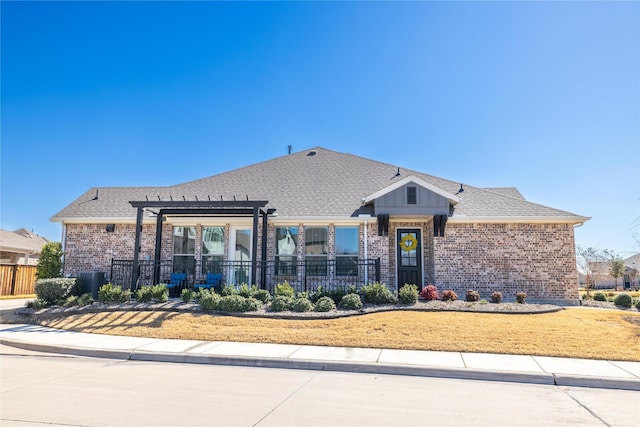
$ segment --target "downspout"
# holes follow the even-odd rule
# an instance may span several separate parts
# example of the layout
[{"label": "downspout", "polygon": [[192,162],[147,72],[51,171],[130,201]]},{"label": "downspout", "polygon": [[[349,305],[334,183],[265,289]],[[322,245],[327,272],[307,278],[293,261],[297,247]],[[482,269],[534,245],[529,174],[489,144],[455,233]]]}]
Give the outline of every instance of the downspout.
[{"label": "downspout", "polygon": [[66,242],[66,238],[67,232],[66,225],[63,221],[62,224],[62,232],[61,241],[62,255],[61,259],[62,265],[62,271],[64,277],[65,267],[65,262]]},{"label": "downspout", "polygon": [[[364,222],[364,254],[365,262],[367,262],[368,262],[368,218],[365,217]],[[365,285],[368,285],[368,263],[367,263],[367,267],[365,269]]]}]

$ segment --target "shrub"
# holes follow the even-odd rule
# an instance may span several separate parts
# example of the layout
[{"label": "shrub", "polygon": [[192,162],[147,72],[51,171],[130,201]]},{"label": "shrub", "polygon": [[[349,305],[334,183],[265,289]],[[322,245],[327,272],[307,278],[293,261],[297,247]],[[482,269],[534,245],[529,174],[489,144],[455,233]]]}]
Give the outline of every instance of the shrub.
[{"label": "shrub", "polygon": [[620,293],[615,297],[614,302],[615,306],[620,306],[626,308],[630,308],[632,304],[632,298],[630,294],[626,293]]},{"label": "shrub", "polygon": [[354,293],[350,293],[344,296],[343,296],[339,304],[340,308],[352,310],[360,309],[362,306],[362,302],[359,294]]},{"label": "shrub", "polygon": [[108,283],[100,287],[98,294],[98,300],[103,303],[117,303],[126,302],[131,299],[131,292],[127,290],[123,290],[121,286],[115,286],[110,283]]},{"label": "shrub", "polygon": [[478,303],[483,304],[488,304],[488,301],[486,299],[482,299],[478,301],[480,302]]},{"label": "shrub", "polygon": [[89,305],[93,303],[93,299],[91,294],[89,293],[85,293],[78,297],[77,304],[80,306],[84,306]]},{"label": "shrub", "polygon": [[419,294],[417,285],[413,284],[406,284],[398,291],[398,298],[401,303],[406,304],[414,304],[417,302]]},{"label": "shrub", "polygon": [[62,259],[63,254],[62,247],[60,242],[48,242],[42,249],[38,261],[36,269],[36,279],[58,278],[61,277],[63,264]]},{"label": "shrub", "polygon": [[221,299],[220,295],[207,289],[202,289],[199,293],[197,298],[199,301],[200,307],[203,311],[216,310],[218,309],[218,306]]},{"label": "shrub", "polygon": [[640,299],[639,299],[635,306],[639,311],[640,309]]},{"label": "shrub", "polygon": [[465,300],[468,302],[476,302],[480,300],[480,296],[478,292],[474,290],[467,290],[465,296]]},{"label": "shrub", "polygon": [[194,297],[195,293],[193,289],[186,288],[181,291],[180,297],[181,299],[184,303],[188,303],[191,302]]},{"label": "shrub", "polygon": [[153,294],[151,287],[152,286],[144,286],[142,287],[136,291],[136,300],[139,302],[149,302],[152,300]]},{"label": "shrub", "polygon": [[593,299],[596,301],[607,301],[607,297],[603,293],[599,292],[597,292],[593,295]]},{"label": "shrub", "polygon": [[72,295],[68,297],[67,297],[63,305],[66,307],[72,307],[77,305],[78,296]]},{"label": "shrub", "polygon": [[152,292],[153,300],[159,303],[168,302],[169,290],[166,285],[162,284],[159,284],[152,287]]},{"label": "shrub", "polygon": [[318,299],[318,300],[315,304],[315,311],[320,312],[326,312],[330,311],[335,310],[336,306],[335,303],[332,298],[328,297],[329,296],[325,296]]},{"label": "shrub", "polygon": [[232,285],[226,285],[222,288],[221,293],[222,296],[238,295],[238,290]]},{"label": "shrub", "polygon": [[144,286],[136,291],[136,300],[139,302],[145,302],[145,303],[153,301],[156,302],[164,302],[168,301],[169,290],[166,285],[162,284],[151,286]]},{"label": "shrub", "polygon": [[454,301],[458,299],[458,297],[456,293],[452,290],[446,290],[442,293],[441,300],[444,301]]},{"label": "shrub", "polygon": [[382,304],[395,304],[397,300],[396,296],[382,283],[377,282],[371,284],[362,286],[360,292],[366,302],[377,305]]},{"label": "shrub", "polygon": [[314,310],[314,306],[308,298],[301,298],[299,297],[294,300],[293,306],[292,304],[291,310],[297,312],[306,312]]},{"label": "shrub", "polygon": [[286,281],[281,284],[276,284],[274,291],[274,295],[277,296],[281,296],[294,297],[295,293],[295,292],[292,286]]},{"label": "shrub", "polygon": [[438,291],[436,287],[436,286],[429,284],[422,289],[421,293],[421,297],[428,301],[434,300],[438,300],[439,298]]},{"label": "shrub", "polygon": [[276,312],[287,311],[291,310],[295,302],[294,298],[288,296],[280,295],[276,295],[273,299],[270,306],[270,310]]},{"label": "shrub", "polygon": [[242,283],[238,289],[238,294],[246,298],[253,297],[255,297],[256,292],[258,291],[258,287],[256,285],[252,285],[250,286],[245,283]]},{"label": "shrub", "polygon": [[309,298],[312,303],[314,303],[322,297],[325,296],[327,296],[324,292],[321,285],[319,286],[318,286],[314,292],[309,295]]},{"label": "shrub", "polygon": [[267,303],[271,300],[271,296],[269,292],[267,290],[263,289],[259,289],[254,293],[253,298],[254,298],[262,302],[263,303]]},{"label": "shrub", "polygon": [[261,304],[259,301],[252,297],[246,298],[240,295],[228,295],[220,298],[217,309],[222,311],[233,312],[238,312],[257,311]]},{"label": "shrub", "polygon": [[524,304],[526,301],[527,294],[524,292],[518,292],[516,295],[516,302],[520,304]]},{"label": "shrub", "polygon": [[37,299],[27,301],[24,305],[28,308],[31,308],[37,310],[42,309],[48,307],[48,305],[46,301],[42,299],[36,298]]},{"label": "shrub", "polygon": [[63,302],[70,294],[71,289],[75,286],[77,279],[71,278],[50,278],[46,279],[38,279],[36,282],[35,289],[38,299],[44,300],[47,305],[51,305]]},{"label": "shrub", "polygon": [[498,291],[494,291],[491,295],[491,302],[494,303],[501,303],[503,297],[502,293]]}]

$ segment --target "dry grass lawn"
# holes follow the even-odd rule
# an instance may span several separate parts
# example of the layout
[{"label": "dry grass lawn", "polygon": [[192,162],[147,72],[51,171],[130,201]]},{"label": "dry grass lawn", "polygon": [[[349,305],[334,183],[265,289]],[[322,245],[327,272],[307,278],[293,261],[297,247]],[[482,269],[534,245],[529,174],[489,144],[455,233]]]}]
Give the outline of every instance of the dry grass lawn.
[{"label": "dry grass lawn", "polygon": [[189,314],[170,312],[119,312],[84,314],[40,321],[45,326],[92,333],[145,337],[224,341],[234,341],[360,347],[521,354],[615,360],[640,361],[640,312],[578,308],[570,308],[556,313],[528,315],[451,312],[388,312],[328,320],[291,320],[235,317],[206,314]]}]

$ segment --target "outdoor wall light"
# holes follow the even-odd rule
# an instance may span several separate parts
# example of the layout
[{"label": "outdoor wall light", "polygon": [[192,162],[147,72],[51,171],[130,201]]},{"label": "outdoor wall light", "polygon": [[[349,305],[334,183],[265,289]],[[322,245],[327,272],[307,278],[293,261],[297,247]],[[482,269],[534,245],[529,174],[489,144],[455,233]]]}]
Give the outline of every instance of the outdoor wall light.
[{"label": "outdoor wall light", "polygon": [[115,230],[115,224],[106,224],[106,232],[114,232]]}]

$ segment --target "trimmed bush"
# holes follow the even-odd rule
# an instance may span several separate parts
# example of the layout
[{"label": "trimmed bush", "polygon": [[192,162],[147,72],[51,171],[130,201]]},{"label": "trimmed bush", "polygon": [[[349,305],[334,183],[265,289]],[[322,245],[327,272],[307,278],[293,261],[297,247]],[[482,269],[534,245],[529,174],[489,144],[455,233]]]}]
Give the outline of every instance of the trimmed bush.
[{"label": "trimmed bush", "polygon": [[256,299],[262,302],[263,303],[267,303],[271,300],[271,296],[269,292],[265,289],[258,289],[253,296]]},{"label": "trimmed bush", "polygon": [[136,301],[141,302],[147,303],[152,301],[160,303],[169,301],[168,300],[169,291],[166,285],[162,284],[151,286],[144,286],[136,291]]},{"label": "trimmed bush", "polygon": [[194,297],[195,293],[193,289],[186,288],[181,291],[180,297],[181,299],[184,303],[190,303]]},{"label": "trimmed bush", "polygon": [[228,295],[221,298],[218,304],[218,310],[222,311],[233,312],[240,312],[257,311],[261,307],[261,303],[253,297],[246,298],[239,295]]},{"label": "trimmed bush", "polygon": [[291,308],[292,311],[297,312],[306,312],[314,310],[314,306],[308,298],[296,298]]},{"label": "trimmed bush", "polygon": [[639,299],[635,306],[639,311],[640,309],[640,299]]},{"label": "trimmed bush", "polygon": [[129,301],[131,298],[131,292],[127,290],[123,290],[121,286],[116,286],[110,283],[108,283],[100,287],[98,294],[98,300],[102,303],[120,303]]},{"label": "trimmed bush", "polygon": [[318,312],[326,312],[330,311],[335,310],[336,306],[334,300],[328,296],[324,296],[319,299],[318,300],[315,304],[315,311]]},{"label": "trimmed bush", "polygon": [[39,279],[36,281],[35,290],[38,298],[44,301],[48,305],[52,305],[64,302],[67,297],[71,295],[71,291],[74,287],[76,285],[77,279],[73,278],[50,278],[46,279]]},{"label": "trimmed bush", "polygon": [[614,301],[613,301],[616,306],[618,306],[626,308],[630,308],[632,304],[632,298],[630,294],[628,293],[620,293],[615,297]]},{"label": "trimmed bush", "polygon": [[142,287],[136,291],[136,295],[135,296],[137,301],[146,303],[151,301],[153,296],[152,287],[150,286],[144,286]]},{"label": "trimmed bush", "polygon": [[441,300],[444,301],[456,301],[458,298],[457,294],[452,290],[446,290],[442,293]]},{"label": "trimmed bush", "polygon": [[42,309],[48,307],[48,305],[46,301],[42,299],[36,298],[37,299],[27,301],[25,304],[26,307],[29,308],[37,310]]},{"label": "trimmed bush", "polygon": [[516,295],[516,302],[520,304],[524,304],[526,301],[527,294],[524,292],[518,292]]},{"label": "trimmed bush", "polygon": [[327,295],[325,294],[321,285],[319,285],[314,292],[309,295],[309,298],[311,302],[315,304],[320,298]]},{"label": "trimmed bush", "polygon": [[360,295],[355,293],[351,293],[342,297],[342,298],[339,304],[340,308],[351,310],[356,310],[362,308],[362,303]]},{"label": "trimmed bush", "polygon": [[465,296],[465,300],[468,302],[476,302],[480,300],[480,295],[477,291],[473,290],[467,290]]},{"label": "trimmed bush", "polygon": [[289,296],[280,295],[276,295],[271,302],[270,310],[275,312],[290,311],[295,303],[295,299]]},{"label": "trimmed bush", "polygon": [[89,293],[85,293],[78,297],[77,304],[80,306],[84,306],[92,304],[94,302],[91,294]]},{"label": "trimmed bush", "polygon": [[277,284],[276,285],[274,289],[274,296],[279,296],[294,297],[295,293],[295,292],[292,286],[286,281],[285,282]]},{"label": "trimmed bush", "polygon": [[235,287],[234,285],[226,285],[222,288],[221,293],[222,296],[238,295],[238,291]]},{"label": "trimmed bush", "polygon": [[434,300],[438,300],[439,298],[438,290],[437,290],[436,286],[429,284],[423,288],[420,294],[422,298],[423,298],[428,301]]},{"label": "trimmed bush", "polygon": [[502,293],[498,291],[494,291],[491,295],[491,303],[501,303],[503,297]]},{"label": "trimmed bush", "polygon": [[413,284],[406,284],[398,291],[398,299],[401,303],[406,304],[414,304],[418,301],[419,294],[417,285]]},{"label": "trimmed bush", "polygon": [[593,296],[593,300],[598,301],[607,301],[607,299],[606,295],[600,292],[596,292]]},{"label": "trimmed bush", "polygon": [[207,289],[202,289],[199,293],[197,298],[200,304],[200,308],[204,311],[217,310],[219,303],[221,299],[221,296]]},{"label": "trimmed bush", "polygon": [[382,283],[377,282],[371,284],[362,286],[360,293],[365,301],[369,303],[377,305],[384,304],[393,304],[397,303],[397,297]]}]

